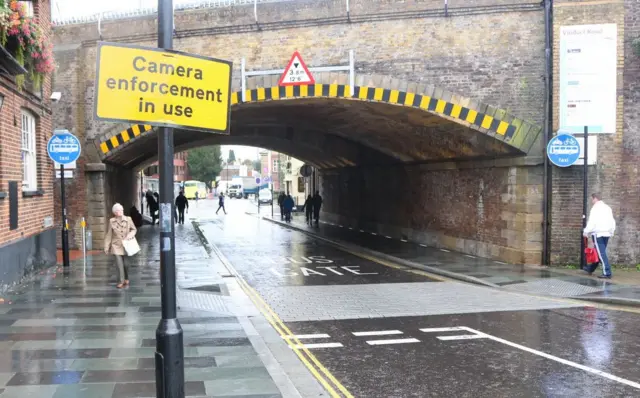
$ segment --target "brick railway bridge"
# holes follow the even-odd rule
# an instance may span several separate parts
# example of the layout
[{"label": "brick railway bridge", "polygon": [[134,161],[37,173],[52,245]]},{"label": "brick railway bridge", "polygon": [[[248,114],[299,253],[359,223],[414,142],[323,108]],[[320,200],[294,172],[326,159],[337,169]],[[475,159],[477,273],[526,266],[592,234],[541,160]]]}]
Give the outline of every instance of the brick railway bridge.
[{"label": "brick railway bridge", "polygon": [[[545,182],[549,182],[549,250],[551,263],[577,262],[581,206],[581,172],[579,168],[551,169],[545,181],[544,161],[545,126],[551,131],[557,128],[557,44],[550,65],[555,78],[547,91],[545,79],[545,8],[538,0],[452,0],[446,13],[440,0],[402,2],[351,0],[347,13],[344,1],[285,1],[188,10],[176,12],[174,47],[178,50],[229,60],[234,62],[231,126],[230,136],[175,130],[176,152],[204,145],[249,145],[275,150],[303,160],[316,167],[318,184],[325,199],[325,218],[348,225],[396,235],[431,245],[513,263],[542,263]],[[57,66],[53,90],[62,92],[62,100],[54,105],[54,128],[69,128],[85,142],[76,177],[68,183],[67,192],[72,192],[68,221],[77,228],[84,215],[93,231],[94,247],[100,247],[113,201],[119,201],[127,208],[136,203],[140,191],[135,172],[157,160],[157,134],[148,126],[99,123],[93,120],[96,43],[100,40],[156,46],[156,17],[148,16],[59,25],[54,28]],[[612,244],[611,256],[616,263],[639,263],[640,222],[637,161],[639,157],[638,94],[632,94],[632,82],[638,78],[638,65],[622,56],[619,66],[618,133],[598,138],[598,165],[591,168],[592,186],[602,190],[620,222],[620,235]],[[619,54],[630,53],[631,39],[638,34],[638,7],[621,1],[554,1],[549,41],[557,42],[561,24],[618,23]],[[313,73],[317,84],[292,88],[277,87],[278,75],[247,78],[244,100],[241,92],[240,61],[245,57],[248,70],[282,69],[293,51],[299,50],[309,66],[346,65],[352,48],[355,52],[355,83],[352,94],[348,73],[332,72]],[[554,98],[553,120],[545,118],[545,97]]]}]

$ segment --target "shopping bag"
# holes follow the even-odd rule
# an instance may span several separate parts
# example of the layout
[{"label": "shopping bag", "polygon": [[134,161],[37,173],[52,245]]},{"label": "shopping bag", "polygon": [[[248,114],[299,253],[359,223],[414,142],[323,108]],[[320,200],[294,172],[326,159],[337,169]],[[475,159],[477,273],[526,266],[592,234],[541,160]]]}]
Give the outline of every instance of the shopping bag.
[{"label": "shopping bag", "polygon": [[[587,264],[591,264],[598,263],[599,259],[597,251],[594,247],[589,247],[587,238],[585,238],[585,256],[586,262]],[[596,244],[595,241],[594,244]]]},{"label": "shopping bag", "polygon": [[125,251],[128,256],[132,256],[136,254],[140,251],[140,247],[135,237],[127,240],[123,240],[123,246]]}]

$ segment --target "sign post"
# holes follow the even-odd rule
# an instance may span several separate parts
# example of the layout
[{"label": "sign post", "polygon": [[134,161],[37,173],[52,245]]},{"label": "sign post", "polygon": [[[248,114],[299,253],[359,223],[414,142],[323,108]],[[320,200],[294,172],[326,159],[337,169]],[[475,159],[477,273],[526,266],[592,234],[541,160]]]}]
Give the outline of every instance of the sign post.
[{"label": "sign post", "polygon": [[585,241],[583,237],[583,231],[586,226],[587,222],[588,202],[588,138],[589,130],[588,126],[584,126],[584,149],[583,180],[583,203],[582,226],[582,230],[580,231],[581,253],[581,269],[585,269],[587,264],[586,265],[585,245]]},{"label": "sign post", "polygon": [[63,267],[68,270],[69,264],[68,224],[67,220],[66,207],[64,168],[65,164],[72,164],[79,158],[81,151],[81,146],[79,140],[67,130],[61,129],[54,131],[54,135],[49,140],[47,146],[48,155],[52,160],[60,165],[61,204],[62,212],[62,217],[61,221],[62,227],[61,239],[63,263]]},{"label": "sign post", "polygon": [[98,42],[95,90],[94,119],[102,121],[152,125],[158,128],[160,235],[160,270],[162,317],[156,330],[156,393],[158,398],[181,398],[185,397],[183,331],[177,318],[175,253],[173,180],[174,172],[174,128],[229,134],[229,125],[231,94],[231,62],[180,52],[173,50],[173,0],[158,0],[158,48],[151,48],[119,43]]}]

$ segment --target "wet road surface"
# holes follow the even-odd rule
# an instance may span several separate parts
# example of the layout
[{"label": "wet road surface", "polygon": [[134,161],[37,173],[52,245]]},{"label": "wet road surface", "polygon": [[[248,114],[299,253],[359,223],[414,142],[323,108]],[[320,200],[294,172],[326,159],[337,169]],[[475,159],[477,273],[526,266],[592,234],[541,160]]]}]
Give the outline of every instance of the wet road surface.
[{"label": "wet road surface", "polygon": [[426,274],[405,269],[397,269],[342,251],[302,233],[290,230],[245,214],[250,205],[247,201],[230,201],[226,208],[230,215],[219,217],[199,212],[201,230],[210,243],[214,244],[239,273],[297,337],[300,346],[311,351],[324,366],[353,396],[372,397],[444,396],[459,397],[640,397],[640,367],[636,358],[640,348],[637,314],[597,309],[565,300],[542,298],[431,278]]}]

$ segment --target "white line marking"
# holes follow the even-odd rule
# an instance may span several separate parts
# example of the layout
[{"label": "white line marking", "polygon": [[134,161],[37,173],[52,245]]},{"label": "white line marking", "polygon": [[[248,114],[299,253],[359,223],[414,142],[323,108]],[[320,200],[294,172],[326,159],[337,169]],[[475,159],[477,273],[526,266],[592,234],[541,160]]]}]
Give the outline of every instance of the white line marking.
[{"label": "white line marking", "polygon": [[386,330],[382,331],[374,331],[356,332],[352,332],[353,335],[358,336],[366,336],[387,335],[392,335],[403,334],[403,332],[399,330]]},{"label": "white line marking", "polygon": [[408,241],[404,239],[400,239],[401,241],[407,243]]},{"label": "white line marking", "polygon": [[393,239],[392,238],[391,236],[385,236],[385,238],[389,239]]},{"label": "white line marking", "polygon": [[[340,343],[314,343],[310,344],[300,344],[293,346],[296,348],[335,348],[342,347],[344,346]],[[290,348],[294,348],[291,345]]]},{"label": "white line marking", "polygon": [[466,330],[461,327],[445,327],[441,328],[427,328],[419,329],[420,331],[428,333],[435,332],[442,332],[457,331]]},{"label": "white line marking", "polygon": [[348,228],[349,230],[353,230],[353,228],[351,227]]},{"label": "white line marking", "polygon": [[501,264],[502,265],[506,265],[506,263],[498,261],[494,261],[494,263]]},{"label": "white line marking", "polygon": [[366,232],[364,230],[361,229],[358,231],[362,232]]},{"label": "white line marking", "polygon": [[412,343],[416,343],[420,342],[420,340],[413,338],[408,338],[406,339],[398,339],[378,340],[366,341],[367,344],[372,345],[380,345],[397,344]]},{"label": "white line marking", "polygon": [[591,373],[595,374],[600,376],[635,388],[640,390],[640,383],[621,378],[611,374],[573,362],[524,346],[484,333],[468,327],[463,327],[462,328],[470,332],[478,334],[495,341],[548,359]]},{"label": "white line marking", "polygon": [[324,338],[328,338],[331,336],[327,334],[300,334],[302,335],[297,335],[289,336],[291,335],[285,336],[282,338],[289,339],[295,338],[300,339],[305,339]]},{"label": "white line marking", "polygon": [[343,225],[339,225],[340,228],[344,228]]},{"label": "white line marking", "polygon": [[451,252],[448,250],[444,249],[440,249],[440,251],[447,252]]},{"label": "white line marking", "polygon": [[476,258],[473,256],[469,255],[465,255],[465,257],[472,258]]},{"label": "white line marking", "polygon": [[371,232],[371,236],[372,235],[376,236],[378,234],[374,232]]},{"label": "white line marking", "polygon": [[428,246],[424,244],[420,244],[421,247],[426,247],[424,248],[428,247]]},{"label": "white line marking", "polygon": [[463,335],[443,336],[437,336],[438,339],[447,341],[448,340],[460,340],[475,339],[486,338],[486,336],[484,336],[476,334],[471,334],[473,335]]}]

